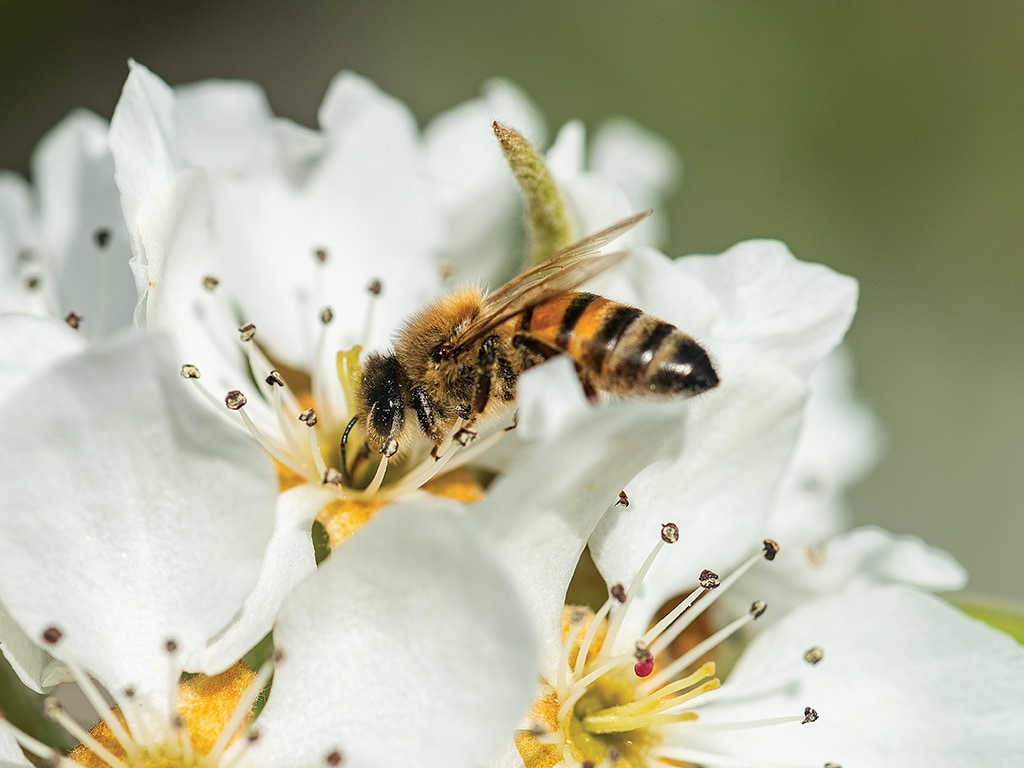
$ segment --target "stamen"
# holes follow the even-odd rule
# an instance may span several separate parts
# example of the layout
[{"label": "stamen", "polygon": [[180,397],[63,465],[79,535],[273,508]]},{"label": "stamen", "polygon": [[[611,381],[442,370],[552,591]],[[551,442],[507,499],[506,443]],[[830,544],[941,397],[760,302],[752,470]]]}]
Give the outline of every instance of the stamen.
[{"label": "stamen", "polygon": [[374,477],[363,493],[369,497],[377,493],[382,485],[388,464],[389,455],[383,453],[383,446],[382,449],[382,456]]},{"label": "stamen", "polygon": [[256,326],[250,322],[244,324],[238,328],[240,338],[242,342],[247,342],[252,340],[256,333]]},{"label": "stamen", "polygon": [[212,291],[219,285],[220,281],[218,278],[212,275],[207,275],[203,277],[202,284],[205,289],[209,291]]},{"label": "stamen", "polygon": [[235,733],[240,729],[249,713],[253,703],[269,681],[273,673],[275,663],[279,663],[284,656],[275,650],[270,659],[263,663],[250,683],[237,702],[231,716],[207,756],[209,763],[215,765]]},{"label": "stamen", "polygon": [[83,320],[82,316],[71,310],[64,318],[66,324],[75,330],[79,330]]},{"label": "stamen", "polygon": [[96,713],[107,726],[130,760],[136,760],[141,753],[133,738],[112,711],[110,707],[90,677],[74,662],[64,658],[63,662]]},{"label": "stamen", "polygon": [[668,544],[673,535],[678,539],[678,527],[673,523],[667,523],[662,526],[661,539],[657,542],[640,568],[631,583],[621,607],[610,620],[605,642],[607,647],[614,647],[623,618],[637,590],[653,564],[655,559],[663,547]]},{"label": "stamen", "polygon": [[232,390],[225,395],[224,403],[229,410],[237,411],[252,436],[261,447],[276,460],[300,476],[305,476],[305,470],[295,462],[291,456],[283,452],[266,437],[247,414],[244,408],[248,400],[243,393],[237,390]]},{"label": "stamen", "polygon": [[824,650],[819,647],[813,647],[805,653],[803,657],[806,662],[812,665],[816,665],[822,661],[824,657]]},{"label": "stamen", "polygon": [[[31,736],[14,725],[0,714],[0,725],[4,726],[22,748],[38,758],[47,766],[52,766],[56,768],[82,768],[78,764],[73,762],[65,756],[54,749]],[[123,762],[112,763],[112,768],[127,768]]]},{"label": "stamen", "polygon": [[653,690],[659,686],[665,681],[670,680],[683,670],[687,669],[690,665],[747,625],[764,615],[767,605],[762,601],[757,601],[751,605],[750,611],[733,621],[710,636],[662,669],[649,680],[644,683],[644,690]]},{"label": "stamen", "polygon": [[310,451],[318,473],[321,477],[325,477],[327,472],[327,467],[322,455],[318,441],[315,428],[317,421],[316,409],[310,408],[299,414],[298,420],[306,424],[309,442]]},{"label": "stamen", "polygon": [[326,248],[322,247],[319,247],[314,250],[314,256],[319,263],[324,263],[327,261],[328,255]]},{"label": "stamen", "polygon": [[[644,637],[656,655],[675,639],[698,617],[705,611],[758,561],[762,559],[773,559],[780,547],[774,541],[765,540],[763,548],[749,558],[723,580],[719,580],[714,573],[715,579],[708,577],[707,581],[715,583],[715,592],[691,609],[689,605],[684,605],[686,601],[671,612],[666,618],[672,617],[672,621],[663,620]],[[685,610],[686,618],[667,629]],[[663,633],[659,638],[655,630]],[[702,578],[706,575],[702,573]]]},{"label": "stamen", "polygon": [[44,714],[51,720],[59,725],[70,735],[89,749],[102,760],[112,766],[120,766],[124,765],[123,761],[111,752],[88,731],[67,714],[62,705],[56,698],[51,696],[44,700]]},{"label": "stamen", "polygon": [[260,733],[257,729],[252,729],[241,738],[230,744],[224,752],[218,765],[218,768],[230,768],[243,760],[245,753],[260,739]]},{"label": "stamen", "polygon": [[574,677],[582,674],[594,639],[599,628],[613,605],[612,600],[621,603],[625,598],[625,593],[621,584],[615,584],[610,590],[610,596],[596,613],[583,639],[574,667]]},{"label": "stamen", "polygon": [[376,300],[383,292],[383,283],[379,278],[373,278],[367,286],[366,290],[370,295],[370,299],[368,303],[363,332],[364,347],[369,343],[376,307],[378,303]]},{"label": "stamen", "polygon": [[134,742],[141,744],[154,743],[154,736],[149,729],[142,707],[136,696],[136,689],[130,686],[124,689],[123,694],[128,701],[131,709],[132,718],[129,718],[127,712],[125,716],[127,720],[134,723],[133,730],[135,734]]},{"label": "stamen", "polygon": [[[556,691],[562,691],[566,689],[567,679],[570,667],[569,659],[576,640],[584,628],[583,620],[586,614],[581,615],[571,615],[569,620],[574,623],[563,643],[560,658],[557,666]],[[577,658],[577,664],[582,654],[582,643]],[[593,621],[590,626],[593,626]]]},{"label": "stamen", "polygon": [[338,750],[332,750],[325,758],[325,763],[333,768],[342,764],[343,762],[343,754]]},{"label": "stamen", "polygon": [[194,365],[186,363],[181,366],[181,376],[192,384],[209,403],[219,410],[221,406],[221,401],[217,399],[214,395],[201,384],[199,380],[201,376],[200,369]]},{"label": "stamen", "polygon": [[111,232],[109,229],[100,227],[94,231],[94,240],[97,246],[104,249],[109,243],[111,239]]},{"label": "stamen", "polygon": [[687,728],[696,730],[712,732],[750,729],[790,723],[799,723],[804,724],[812,722],[818,719],[817,712],[808,706],[803,715],[789,716],[784,716],[743,721],[738,721],[718,723],[709,723],[703,720],[694,723]]},{"label": "stamen", "polygon": [[194,750],[190,733],[186,726],[184,718],[179,715],[172,717],[172,727],[177,735],[177,739],[182,759],[183,766],[191,766],[194,758]]},{"label": "stamen", "polygon": [[616,506],[628,507],[630,503],[629,497],[624,490],[620,490],[618,495],[618,499],[615,503]]},{"label": "stamen", "polygon": [[168,679],[166,689],[168,697],[168,706],[167,711],[180,718],[178,692],[181,676],[181,667],[177,664],[178,645],[177,640],[170,638],[165,641],[164,647],[168,657]]}]

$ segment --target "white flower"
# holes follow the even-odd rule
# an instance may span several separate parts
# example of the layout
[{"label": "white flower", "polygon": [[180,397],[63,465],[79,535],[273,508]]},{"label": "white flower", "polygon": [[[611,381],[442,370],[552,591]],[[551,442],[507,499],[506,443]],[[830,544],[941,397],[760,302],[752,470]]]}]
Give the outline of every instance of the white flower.
[{"label": "white flower", "polygon": [[[169,351],[161,341],[138,335],[96,344],[41,371],[16,398],[0,406],[0,425],[12,447],[0,475],[6,508],[0,519],[0,598],[24,635],[49,651],[87,693],[113,737],[97,736],[125,765],[260,766],[334,765],[342,753],[349,765],[475,765],[488,758],[528,701],[533,654],[526,616],[471,523],[446,503],[394,506],[365,527],[285,600],[275,625],[274,686],[257,724],[260,737],[229,742],[241,724],[249,731],[248,709],[270,674],[270,666],[254,676],[235,671],[245,684],[234,694],[232,719],[200,716],[187,700],[188,684],[178,685],[183,670],[217,673],[229,666],[271,627],[250,624],[246,632],[232,631],[267,567],[264,560],[273,522],[273,473],[257,445],[195,404],[168,363]],[[55,702],[46,711],[90,750],[101,752]],[[18,733],[20,744],[43,759],[56,759],[53,751]],[[97,683],[111,695],[124,722],[103,702]],[[0,748],[12,764],[21,765],[5,736]]]},{"label": "white flower", "polygon": [[[161,602],[188,611],[190,625],[177,618],[173,633],[188,653],[181,661],[200,669],[207,642],[234,619],[242,602],[255,583],[272,527],[274,477],[266,458],[244,436],[208,417],[170,369],[167,343],[141,334],[87,345],[61,323],[16,316],[0,317],[5,336],[50,325],[54,339],[68,334],[79,350],[54,350],[51,360],[1,399],[0,420],[7,450],[0,476],[5,500],[2,569],[8,586],[0,592],[0,601],[30,638],[37,640],[50,625],[43,616],[56,606],[46,589],[61,595],[62,621],[77,661],[119,688],[128,684],[112,665],[124,664],[153,671],[155,678],[130,680],[141,693],[166,684],[162,644],[173,632]],[[35,653],[24,657],[5,635],[4,649],[24,678],[37,689],[49,684],[47,667]],[[252,628],[229,653],[236,658],[267,631],[269,624]],[[102,643],[89,637],[96,626],[113,635]],[[81,601],[81,588],[93,592],[92,604]],[[182,601],[181,592],[197,590],[196,600]],[[102,591],[121,581],[118,595]]]},{"label": "white flower", "polygon": [[[389,470],[383,461],[377,479],[361,492],[342,481],[338,445],[352,416],[360,351],[384,348],[404,317],[441,293],[440,262],[462,246],[467,184],[454,184],[453,178],[482,172],[490,182],[496,169],[503,175],[502,190],[513,181],[490,128],[494,114],[469,128],[465,114],[479,115],[481,104],[466,105],[438,118],[421,139],[406,108],[351,72],[337,76],[320,110],[321,131],[311,131],[271,116],[261,93],[252,84],[216,82],[171,89],[141,65],[134,64],[112,122],[111,143],[141,295],[138,322],[170,332],[191,380],[216,404],[231,392],[230,406],[282,468],[283,486],[303,483],[314,512],[336,498],[379,503],[415,490],[444,468],[450,469],[472,456],[450,440],[435,463],[425,443],[405,459],[405,470]],[[610,180],[582,169],[582,130],[575,125],[550,152],[571,204],[578,202],[580,233],[612,223],[601,211],[620,217],[631,212],[624,193]],[[473,162],[475,143],[467,137],[483,129],[496,167],[488,171]],[[631,183],[646,200],[671,181],[665,177]],[[496,85],[491,93],[503,93],[528,123],[530,110],[508,85]],[[602,147],[645,143],[620,125]],[[465,133],[465,155],[444,160],[441,146]],[[511,241],[502,230],[491,231],[486,239],[505,248]],[[582,189],[595,201],[602,190],[610,202],[599,209],[587,202]],[[521,265],[508,249],[501,251],[514,271]],[[486,204],[482,186],[472,205]]]},{"label": "white flower", "polygon": [[[611,765],[620,768],[660,765],[665,759],[710,766],[908,765],[921,755],[924,764],[954,766],[978,757],[982,764],[1020,752],[1024,738],[1014,724],[1024,712],[1024,651],[1009,638],[910,588],[868,586],[797,606],[757,638],[723,685],[714,665],[699,664],[699,659],[764,613],[760,601],[718,631],[699,633],[700,646],[680,658],[672,643],[718,598],[742,586],[753,592],[772,568],[757,551],[736,572],[719,574],[698,565],[677,574],[673,582],[702,585],[670,605],[676,610],[648,631],[656,616],[637,597],[661,587],[651,583],[658,563],[681,545],[684,536],[675,525],[665,526],[665,540],[638,563],[628,581],[607,584],[611,596],[592,624],[589,611],[562,607],[572,570],[565,562],[583,548],[604,500],[633,468],[645,434],[655,443],[664,438],[665,423],[643,418],[642,404],[627,404],[583,420],[565,419],[547,445],[501,479],[474,511],[491,532],[530,606],[543,649],[535,704],[500,764],[504,766]],[[624,452],[618,465],[595,437],[596,424],[619,415]],[[651,540],[658,534],[638,518],[636,538],[646,529]],[[564,486],[554,484],[558,473],[574,471]],[[775,556],[776,544],[764,544],[764,551]],[[629,507],[609,513],[628,517]],[[559,458],[572,456],[571,469]],[[750,543],[754,530],[740,534]],[[686,561],[675,558],[677,572]],[[671,454],[671,441],[660,452]]]},{"label": "white flower", "polygon": [[32,156],[32,186],[14,173],[0,171],[0,312],[20,312],[68,320],[93,340],[130,325],[136,295],[128,265],[131,250],[122,221],[118,192],[113,180],[113,164],[107,144],[107,123],[94,114],[81,110],[72,113],[43,138]]}]

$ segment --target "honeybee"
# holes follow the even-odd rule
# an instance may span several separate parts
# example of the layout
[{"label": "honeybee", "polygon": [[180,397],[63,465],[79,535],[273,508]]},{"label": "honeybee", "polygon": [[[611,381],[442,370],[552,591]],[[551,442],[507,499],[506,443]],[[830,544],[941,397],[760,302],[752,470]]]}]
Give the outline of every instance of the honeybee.
[{"label": "honeybee", "polygon": [[517,379],[523,371],[556,355],[566,354],[573,360],[584,390],[592,400],[600,391],[615,395],[654,397],[691,396],[715,387],[719,379],[705,350],[693,338],[676,327],[641,310],[592,293],[575,291],[580,284],[622,262],[626,252],[600,253],[600,249],[649,215],[649,211],[627,218],[564,249],[487,295],[475,287],[463,287],[441,298],[409,318],[395,340],[393,353],[371,355],[366,359],[357,396],[357,412],[348,429],[357,423],[367,445],[390,457],[418,431],[438,447],[461,421],[465,431],[481,416],[515,404]]}]

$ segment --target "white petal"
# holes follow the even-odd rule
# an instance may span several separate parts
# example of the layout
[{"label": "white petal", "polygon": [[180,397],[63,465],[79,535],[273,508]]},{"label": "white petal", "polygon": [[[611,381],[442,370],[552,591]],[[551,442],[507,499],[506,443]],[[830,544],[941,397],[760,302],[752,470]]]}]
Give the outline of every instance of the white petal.
[{"label": "white petal", "polygon": [[645,129],[633,121],[625,118],[613,118],[602,124],[593,136],[589,165],[592,170],[615,180],[625,188],[636,204],[657,209],[659,201],[674,190],[682,173],[681,163],[675,150],[668,142]]},{"label": "white petal", "polygon": [[[842,337],[853,311],[856,283],[820,266],[797,261],[777,242],[744,243],[717,257],[688,257],[673,263],[651,249],[637,248],[621,269],[596,281],[610,295],[634,302],[695,336],[707,348],[722,381],[717,388],[696,398],[686,427],[685,446],[680,456],[649,468],[627,487],[633,515],[650,526],[670,519],[681,527],[681,539],[658,558],[625,622],[637,632],[663,601],[692,586],[702,568],[725,572],[773,532],[767,528],[773,499],[796,442],[809,372]],[[642,529],[611,516],[600,525],[591,544],[595,560],[606,580],[628,583],[650,549],[649,539],[635,536]]]},{"label": "white petal", "polygon": [[872,412],[856,399],[853,389],[852,362],[846,349],[840,347],[820,364],[811,376],[809,396],[806,403],[804,417],[794,454],[781,484],[771,519],[771,533],[789,548],[793,546],[817,545],[849,525],[845,507],[845,495],[849,487],[857,482],[872,468],[881,453],[882,429]]},{"label": "white petal", "polygon": [[273,118],[267,99],[261,87],[253,82],[210,80],[175,88],[175,129],[178,145],[186,154],[179,159],[182,164],[207,168],[226,173],[242,170],[255,159],[253,154],[259,151],[259,142]]},{"label": "white petal", "polygon": [[51,292],[53,286],[52,271],[39,229],[38,212],[31,197],[32,191],[26,181],[17,174],[0,170],[0,312],[24,312],[43,316],[56,314],[56,302]]},{"label": "white petal", "polygon": [[691,256],[675,262],[683,273],[702,281],[720,303],[719,314],[709,335],[723,339],[742,339],[781,361],[806,378],[823,358],[842,340],[855,312],[857,299],[857,284],[854,279],[841,275],[822,265],[797,261],[783,243],[775,241],[755,240],[738,244],[719,256]]},{"label": "white petal", "polygon": [[173,149],[166,138],[172,133],[174,122],[174,97],[170,87],[142,65],[132,61],[130,71],[111,121],[109,142],[115,165],[115,180],[120,193],[123,216],[131,241],[133,255],[131,266],[135,278],[138,300],[135,317],[137,323],[145,324],[145,300],[151,279],[158,281],[163,264],[157,254],[148,253],[150,237],[143,223],[159,217],[153,210],[153,200],[167,194],[178,170]]},{"label": "white petal", "polygon": [[232,664],[260,640],[272,624],[282,603],[294,587],[316,570],[316,564],[310,529],[319,509],[335,498],[333,492],[322,487],[304,484],[278,494],[274,531],[266,552],[257,584],[247,598],[239,613],[222,633],[217,636],[199,659],[194,660],[188,669],[208,673],[214,673]]},{"label": "white petal", "polygon": [[599,524],[590,545],[595,562],[608,583],[630,583],[654,543],[651,531],[663,522],[675,522],[682,532],[678,542],[664,549],[646,577],[623,624],[628,630],[620,635],[627,641],[642,630],[656,609],[669,598],[694,586],[701,571],[707,567],[723,575],[759,547],[759,542],[771,532],[766,530],[773,491],[789,458],[798,430],[804,387],[791,373],[750,349],[733,349],[722,344],[717,347],[716,363],[722,380],[718,387],[694,400],[683,432],[684,450],[643,470],[624,488],[632,501],[627,515],[609,515]]},{"label": "white petal", "polygon": [[[495,539],[503,559],[529,605],[542,643],[542,675],[551,675],[561,646],[561,617],[566,589],[586,542],[601,516],[611,507],[610,517],[638,527],[634,537],[648,541],[648,552],[658,538],[661,524],[633,516],[633,508],[612,507],[618,500],[618,493],[637,471],[677,446],[672,444],[681,434],[687,407],[685,402],[657,404],[636,401],[580,412],[566,419],[560,412],[555,423],[562,429],[549,431],[544,440],[530,447],[491,485],[485,498],[470,508]],[[557,397],[560,367],[545,365],[529,376],[544,375],[550,385],[546,389],[533,383],[521,392],[521,407],[526,414],[538,410],[530,398]]]},{"label": "white petal", "polygon": [[[1010,637],[964,615],[937,598],[905,588],[887,587],[810,603],[797,610],[751,644],[723,689],[720,703],[701,710],[703,722],[798,713],[806,706],[815,707],[821,718],[815,723],[730,732],[728,736],[690,735],[680,727],[673,739],[685,745],[745,758],[752,765],[773,761],[782,765],[821,765],[830,760],[845,766],[945,766],[1018,764],[1024,755],[1024,649]],[[816,645],[824,649],[824,660],[813,667],[802,661],[803,652]]]},{"label": "white petal", "polygon": [[433,500],[419,504],[399,503],[384,510],[346,542],[285,602],[274,636],[285,657],[276,670],[272,693],[258,723],[263,736],[253,749],[253,763],[269,767],[322,764],[325,755],[338,748],[344,755],[346,765],[355,768],[387,766],[459,767],[482,764],[508,738],[527,705],[535,682],[535,659],[524,613],[477,531],[452,503]]},{"label": "white petal", "polygon": [[9,399],[17,390],[43,371],[60,360],[81,350],[86,343],[82,336],[61,321],[22,315],[0,315],[0,403]]},{"label": "white petal", "polygon": [[14,738],[6,729],[0,727],[0,768],[31,768],[32,763],[27,760]]},{"label": "white petal", "polygon": [[35,641],[28,637],[17,623],[12,619],[4,608],[0,604],[0,651],[23,684],[39,694],[47,691],[50,687],[43,681],[48,666],[52,661],[52,657]]},{"label": "white petal", "polygon": [[[58,303],[56,313],[60,318],[73,311],[84,317],[82,329],[93,340],[130,325],[136,301],[136,291],[129,263],[131,252],[129,238],[124,226],[108,141],[108,126],[105,120],[92,113],[80,110],[72,113],[46,135],[37,147],[32,160],[33,175],[38,190],[40,222],[47,249],[53,261]],[[101,233],[106,235],[106,243],[98,241]]]},{"label": "white petal", "polygon": [[435,117],[423,130],[430,184],[439,196],[446,218],[443,258],[451,264],[455,280],[472,280],[496,288],[523,268],[524,236],[516,185],[491,127],[495,120],[520,132],[539,149],[545,145],[547,132],[542,116],[524,93],[507,81],[493,80],[485,84],[481,98],[463,103]]},{"label": "white petal", "polygon": [[[276,485],[272,467],[252,441],[209,415],[193,401],[179,376],[165,340],[146,334],[90,345],[86,351],[53,367],[0,409],[0,426],[12,447],[0,475],[7,513],[0,520],[0,599],[29,636],[38,638],[47,627],[58,626],[66,637],[51,650],[58,658],[75,660],[93,672],[115,694],[132,684],[143,697],[166,688],[169,667],[163,643],[176,639],[184,659],[199,649],[232,618],[255,582],[270,532]],[[154,706],[166,705],[166,695],[161,693]]]},{"label": "white petal", "polygon": [[[323,350],[346,349],[362,343],[367,349],[386,346],[401,317],[436,294],[438,282],[436,255],[441,240],[440,215],[426,183],[415,122],[405,107],[361,78],[344,72],[333,82],[320,111],[325,133],[319,134],[280,121],[262,140],[261,152],[267,159],[230,178],[214,178],[211,188],[214,225],[223,288],[235,298],[245,319],[256,324],[263,344],[276,360],[307,371],[322,363]],[[332,306],[335,320],[325,328],[319,318],[323,307]],[[375,297],[366,290],[373,279],[381,280],[384,292]],[[321,248],[328,256],[322,264],[313,254]],[[366,326],[371,307],[374,321]]]}]

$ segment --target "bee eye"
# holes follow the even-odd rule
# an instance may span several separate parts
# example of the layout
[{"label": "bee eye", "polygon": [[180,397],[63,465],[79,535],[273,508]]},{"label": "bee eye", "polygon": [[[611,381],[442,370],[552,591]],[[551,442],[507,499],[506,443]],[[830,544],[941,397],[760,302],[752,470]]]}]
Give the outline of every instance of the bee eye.
[{"label": "bee eye", "polygon": [[449,342],[442,342],[437,345],[431,350],[430,355],[431,360],[436,363],[445,360],[453,358],[456,352],[456,347]]}]

